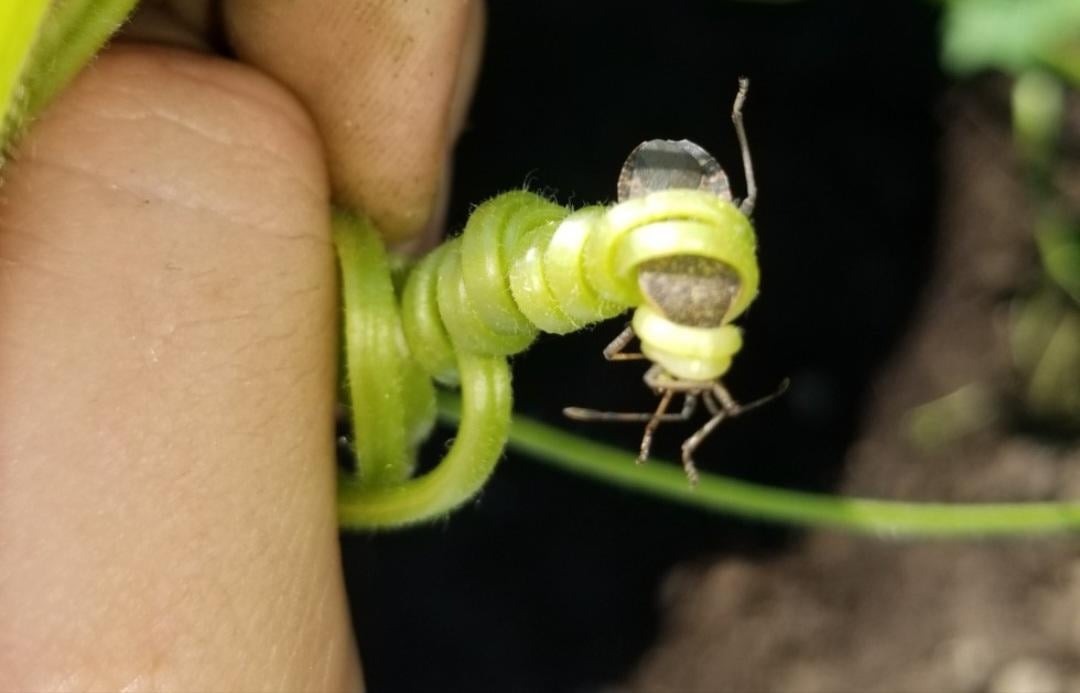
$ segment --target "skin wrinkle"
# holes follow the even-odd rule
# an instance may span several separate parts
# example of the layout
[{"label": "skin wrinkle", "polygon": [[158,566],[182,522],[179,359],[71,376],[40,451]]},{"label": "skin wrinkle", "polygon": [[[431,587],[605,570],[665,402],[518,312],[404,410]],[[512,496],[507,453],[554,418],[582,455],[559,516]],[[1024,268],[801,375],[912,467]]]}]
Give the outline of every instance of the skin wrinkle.
[{"label": "skin wrinkle", "polygon": [[[245,134],[232,131],[224,121],[216,124],[206,119],[204,114],[192,114],[185,118],[179,108],[176,113],[156,106],[152,95],[146,93],[145,88],[121,84],[113,84],[102,88],[100,96],[100,102],[85,110],[85,116],[99,119],[106,122],[117,121],[124,123],[137,122],[158,117],[162,122],[176,125],[210,142],[227,147],[242,146],[254,146],[257,141],[241,143],[237,136]],[[278,160],[285,159],[279,152],[274,153]],[[118,97],[126,97],[128,104]],[[182,108],[184,104],[177,104]]]},{"label": "skin wrinkle", "polygon": [[[309,126],[302,126],[294,115],[287,114],[290,109],[268,116],[265,109],[278,106],[267,103],[252,103],[250,97],[242,97],[219,86],[222,101],[211,110],[183,101],[162,101],[150,85],[112,82],[102,87],[87,108],[87,115],[99,115],[106,119],[122,119],[145,115],[157,115],[180,122],[197,133],[205,135],[207,140],[231,144],[241,141],[251,145],[267,146],[267,135],[282,136],[281,125],[287,126],[293,141],[310,140],[318,136]],[[238,119],[246,121],[248,128],[242,132],[230,127],[229,123]],[[121,108],[125,101],[131,102],[127,109]],[[216,85],[199,83],[199,88]],[[189,113],[189,118],[181,117],[181,113]],[[170,111],[176,111],[175,115],[170,115]]]},{"label": "skin wrinkle", "polygon": [[[11,282],[13,274],[18,271],[31,271],[39,275],[50,276],[57,279],[66,279],[70,280],[74,278],[64,274],[41,262],[18,260],[8,260],[0,257],[0,278],[6,285]],[[35,299],[28,299],[27,303],[39,305],[46,305],[45,301],[39,301]],[[4,230],[0,229],[0,234],[4,234]],[[0,331],[0,338],[4,337]]]},{"label": "skin wrinkle", "polygon": [[[201,128],[179,116],[158,110],[148,111],[136,114],[108,114],[100,112],[94,114],[106,119],[129,124],[152,119],[156,119],[183,129],[190,130],[207,141],[212,142],[235,153],[230,163],[238,166],[246,163],[254,170],[258,170],[267,163],[259,157],[266,154],[278,164],[277,168],[287,172],[293,163],[281,151],[269,145],[267,141],[248,143],[231,140],[206,128]],[[320,195],[319,189],[300,176],[294,176],[286,182],[300,189],[306,188],[312,196]],[[250,162],[245,162],[241,156],[244,152],[250,152],[255,155]]]},{"label": "skin wrinkle", "polygon": [[[325,580],[316,580],[312,577],[309,581],[314,584],[305,587],[303,593],[309,595],[307,601],[308,605],[303,615],[303,620],[317,629],[320,624],[319,614],[326,612],[329,589]],[[319,658],[310,660],[307,666],[308,672],[316,672],[319,668]],[[325,673],[321,677],[316,675],[313,679],[325,678]],[[297,648],[297,657],[301,654]]]},{"label": "skin wrinkle", "polygon": [[[311,116],[301,104],[295,100],[281,101],[277,100],[271,101],[260,97],[260,95],[246,88],[247,82],[237,85],[226,85],[213,82],[197,82],[183,64],[171,63],[165,67],[172,74],[196,83],[201,87],[214,90],[223,97],[239,103],[239,105],[252,110],[251,118],[266,118],[268,113],[272,113],[280,122],[273,126],[277,128],[284,124],[292,131],[291,135],[299,139],[318,140],[320,135],[313,125]],[[269,81],[265,76],[260,77]]]},{"label": "skin wrinkle", "polygon": [[[227,106],[232,106],[243,112],[239,117],[250,125],[262,125],[268,130],[281,134],[282,125],[299,140],[317,140],[319,136],[310,116],[300,102],[286,93],[267,76],[237,63],[231,65],[237,69],[227,73],[220,71],[209,74],[191,61],[174,59],[175,51],[157,49],[150,45],[134,42],[115,46],[110,51],[113,56],[137,55],[139,60],[129,60],[115,69],[123,79],[107,84],[106,89],[125,91],[124,81],[149,75],[151,84],[160,79],[183,83],[176,86],[213,92],[214,112],[228,112]],[[237,134],[249,134],[245,131]]]},{"label": "skin wrinkle", "polygon": [[[52,241],[46,232],[38,233],[24,227],[7,223],[0,217],[0,234],[10,238],[14,238],[40,245],[48,249],[50,255],[60,255],[72,257],[79,257],[78,251],[67,248]],[[41,263],[33,263],[25,259],[5,256],[0,258],[2,262],[13,268],[23,267],[55,273],[55,270],[45,270],[46,266]],[[72,278],[72,275],[63,275]]]},{"label": "skin wrinkle", "polygon": [[[235,113],[231,116],[250,120],[253,128],[244,138],[253,141],[241,143],[245,146],[250,145],[252,151],[265,154],[269,160],[257,157],[247,166],[236,172],[231,171],[239,165],[234,148],[242,145],[234,138],[227,138],[214,134],[211,139],[200,142],[200,146],[208,142],[218,144],[217,151],[228,152],[228,157],[210,156],[207,161],[218,160],[217,167],[224,172],[219,176],[224,181],[234,175],[246,176],[251,175],[261,179],[261,183],[265,186],[272,182],[265,179],[266,172],[273,172],[277,175],[286,174],[286,179],[273,182],[295,194],[297,184],[312,197],[325,203],[328,198],[323,183],[322,190],[316,189],[308,181],[312,176],[300,177],[290,173],[296,167],[291,164],[287,166],[278,165],[287,159],[283,155],[284,142],[274,146],[268,143],[280,140],[280,136],[271,138],[263,134],[269,129],[265,123],[260,127],[255,127],[259,122],[247,114],[252,109],[246,104],[239,116]],[[145,177],[134,171],[113,171],[113,175],[108,175],[108,169],[95,172],[110,185],[115,185],[120,189],[126,189],[139,198],[171,202],[215,214],[221,214],[237,201],[228,197],[212,196],[213,203],[205,206],[195,203],[189,199],[192,195],[179,187],[174,195],[167,192],[167,188],[158,183],[160,174],[151,181],[154,185],[147,187]],[[183,128],[192,117],[205,118],[207,113],[182,101],[174,105],[180,109],[192,111],[192,116],[170,115],[163,105],[153,109],[145,104],[137,104],[135,112],[127,117],[139,116],[148,119],[157,117]],[[120,92],[131,98],[137,98],[141,89],[112,87],[103,94],[93,94],[91,110],[101,103],[107,111],[116,112],[116,105],[109,106],[109,91]],[[99,131],[106,132],[116,127],[112,117],[104,117],[100,119],[82,120],[79,128],[90,133]],[[152,91],[141,98],[162,102],[160,94]],[[225,215],[231,220],[244,225],[251,223],[250,219]],[[309,127],[305,132],[297,127],[297,136],[314,137],[314,133]],[[172,185],[185,179],[170,175],[165,181]],[[197,129],[200,134],[210,135],[211,129],[204,127]],[[278,118],[277,123],[292,121]],[[73,163],[68,162],[69,167],[79,168]],[[220,120],[222,116],[214,115],[215,120]],[[225,170],[220,168],[225,163]],[[251,210],[246,210],[249,217]],[[125,123],[124,128],[131,124]],[[234,95],[232,101],[237,101]]]},{"label": "skin wrinkle", "polygon": [[[331,634],[322,649],[316,653],[321,661],[320,675],[314,680],[318,681],[329,682],[334,680],[333,673],[334,662],[332,653],[340,648],[349,646],[349,643],[343,642],[344,636],[338,631],[324,628],[322,621],[326,619],[324,615],[320,620],[318,626],[319,631],[329,630]],[[324,580],[322,584],[322,592],[316,610],[316,614],[326,614],[328,610],[328,601],[331,597],[329,586]]]},{"label": "skin wrinkle", "polygon": [[[312,572],[299,575],[291,575],[292,579],[278,592],[274,595],[273,600],[264,611],[267,621],[264,626],[268,632],[283,634],[287,632],[286,624],[279,624],[275,616],[279,611],[278,604],[304,603],[298,619],[300,623],[315,626],[317,622],[311,615],[312,595],[328,592],[332,582],[326,579],[327,576]],[[284,545],[278,544],[274,550],[280,551],[283,556],[293,555],[293,548],[299,546],[301,550],[296,555],[296,560],[303,562],[308,561],[314,544],[310,536],[312,529],[309,525],[299,525],[282,522],[281,528],[285,530],[288,538]],[[284,644],[287,651],[281,671],[282,678],[276,690],[293,690],[297,685],[288,685],[286,680],[298,670],[294,663],[303,654],[298,642],[294,640],[287,640]],[[271,645],[271,658],[278,660],[281,656],[280,640],[275,640]],[[296,500],[296,494],[290,494],[283,505],[287,508]],[[297,580],[304,580],[306,584],[297,585]],[[288,513],[278,513],[278,518]]]},{"label": "skin wrinkle", "polygon": [[[105,122],[104,127],[111,127],[111,121],[118,121],[127,125],[153,119],[174,125],[179,128],[192,131],[206,141],[211,142],[238,154],[242,152],[251,152],[255,154],[251,167],[256,170],[262,171],[266,162],[259,159],[259,155],[267,155],[278,164],[277,169],[281,171],[290,171],[293,163],[280,148],[273,147],[274,140],[260,139],[250,142],[243,142],[225,133],[225,128],[212,129],[207,127],[201,127],[196,119],[188,118],[159,109],[154,108],[149,104],[141,104],[142,110],[132,113],[128,113],[100,108],[88,111],[87,115],[96,117]],[[302,189],[306,188],[313,197],[325,196],[321,189],[312,184],[305,177],[293,176],[287,182]],[[241,164],[241,160],[235,156],[230,160],[231,164]]]},{"label": "skin wrinkle", "polygon": [[[144,318],[141,322],[143,333],[151,336],[134,344],[132,348],[140,352],[145,351],[147,345],[156,346],[155,350],[162,361],[161,367],[167,367],[168,354],[173,341],[183,335],[177,334],[195,326],[216,327],[225,322],[240,321],[256,322],[262,317],[260,313],[270,316],[294,300],[299,300],[302,295],[317,289],[321,286],[324,291],[328,288],[324,285],[303,287],[297,290],[297,296],[291,295],[273,305],[264,303],[253,307],[253,309],[242,315],[210,316],[187,320],[171,318],[163,316],[161,321],[172,326],[167,335],[160,337],[148,328],[148,323]],[[292,330],[286,326],[287,330],[277,334],[267,334],[257,342],[248,342],[242,345],[242,350],[253,349],[266,346],[275,341],[285,340],[292,334]],[[128,289],[128,293],[139,293],[156,288],[152,286]],[[282,360],[290,358],[287,354]]]},{"label": "skin wrinkle", "polygon": [[227,222],[239,233],[250,236],[250,231],[257,230],[264,236],[268,235],[279,240],[298,241],[327,244],[328,242],[315,238],[308,232],[291,232],[268,233],[266,225],[252,220],[233,216],[224,210],[213,204],[199,204],[188,200],[188,195],[167,195],[158,188],[133,185],[129,181],[117,182],[109,182],[117,179],[104,178],[95,171],[82,168],[74,164],[53,160],[39,156],[32,161],[36,167],[52,167],[61,172],[84,178],[87,182],[95,185],[107,193],[116,193],[125,194],[145,204],[156,203],[168,205],[172,213],[181,210],[212,219],[217,218]]},{"label": "skin wrinkle", "polygon": [[[184,589],[153,610],[166,619],[171,630],[198,633],[198,629],[175,623],[175,614],[186,613],[189,604],[192,611],[200,612],[208,608],[218,616],[214,621],[215,629],[205,637],[205,643],[222,642],[242,642],[257,636],[262,627],[258,620],[259,613],[242,614],[237,608],[232,590],[220,579],[214,570],[198,572],[193,578],[181,580]],[[205,564],[211,564],[230,559],[242,566],[245,572],[231,581],[248,589],[257,584],[260,573],[266,570],[264,563],[271,563],[272,555],[252,551],[248,556],[242,553],[244,548],[251,546],[268,545],[262,540],[237,542],[230,556],[221,555],[221,550],[211,554],[205,553],[206,539],[214,531],[208,526],[200,536],[191,536],[189,555],[197,557]],[[182,669],[186,667],[182,662],[174,662],[174,668]],[[218,493],[224,497],[232,494],[221,488]],[[239,630],[241,624],[248,624],[244,634]],[[223,618],[222,613],[231,615]]]},{"label": "skin wrinkle", "polygon": [[[146,600],[143,595],[147,594],[147,585],[137,585],[126,572],[116,581],[117,585],[127,589],[121,590],[133,596],[129,600],[113,599],[105,605],[98,621],[107,623],[113,621],[122,622],[124,615],[134,609],[144,610]],[[156,664],[162,659],[158,648],[150,646],[141,650],[136,662],[128,662],[125,669],[138,671],[137,677],[147,677],[154,678],[156,673]],[[80,668],[85,671],[107,670],[107,663],[115,658],[122,661],[124,652],[116,651],[111,658],[106,652],[87,652],[87,660]],[[99,686],[109,685],[103,682]],[[89,637],[94,637],[90,632]]]},{"label": "skin wrinkle", "polygon": [[[295,663],[301,654],[301,649],[296,641],[286,641],[285,647],[287,651],[281,671],[282,680],[280,690],[288,690],[287,679],[296,669]],[[311,594],[295,588],[295,575],[293,580],[276,597],[275,602],[280,603],[296,602],[294,593],[298,591],[302,594]],[[301,610],[298,620],[302,623],[310,625],[312,620],[310,616],[310,607],[311,603],[310,598],[302,600],[306,606]],[[283,633],[284,628],[270,628],[271,632]],[[308,574],[309,581],[313,581],[317,574]],[[292,537],[286,547],[292,548],[294,542]],[[266,611],[271,614],[277,609],[271,608]],[[270,626],[275,625],[271,616],[271,622],[266,625]],[[294,538],[297,532],[293,531],[289,535]],[[301,561],[304,557],[303,551],[300,555]]]}]

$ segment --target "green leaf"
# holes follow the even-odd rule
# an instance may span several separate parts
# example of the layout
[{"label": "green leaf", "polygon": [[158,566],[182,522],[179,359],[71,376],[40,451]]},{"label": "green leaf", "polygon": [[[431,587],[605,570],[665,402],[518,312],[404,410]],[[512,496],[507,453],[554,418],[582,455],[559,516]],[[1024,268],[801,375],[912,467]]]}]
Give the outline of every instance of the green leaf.
[{"label": "green leaf", "polygon": [[986,69],[1000,69],[1015,73],[1051,62],[1050,55],[1057,55],[1069,45],[1080,41],[1080,3],[1076,0],[952,0],[945,5],[943,62],[946,69],[957,74],[967,74]]},{"label": "green leaf", "polygon": [[1044,269],[1049,277],[1070,296],[1076,305],[1080,307],[1080,223],[1069,222],[1055,215],[1046,215],[1037,226],[1036,238]]}]

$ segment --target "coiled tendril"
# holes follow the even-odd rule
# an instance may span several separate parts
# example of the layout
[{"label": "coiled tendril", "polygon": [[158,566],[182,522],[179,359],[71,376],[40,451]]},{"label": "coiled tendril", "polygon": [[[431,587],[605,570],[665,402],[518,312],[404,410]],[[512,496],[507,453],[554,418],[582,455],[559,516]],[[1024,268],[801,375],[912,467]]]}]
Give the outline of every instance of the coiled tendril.
[{"label": "coiled tendril", "polygon": [[[462,235],[444,243],[409,270],[400,294],[400,311],[383,248],[374,229],[365,221],[338,214],[335,232],[342,266],[353,265],[344,277],[347,378],[353,407],[357,473],[341,477],[339,513],[344,526],[371,527],[400,525],[440,516],[471,497],[489,476],[505,443],[511,415],[510,377],[506,357],[528,348],[540,331],[564,334],[638,306],[633,322],[647,355],[673,372],[722,374],[742,342],[737,329],[726,323],[741,313],[755,297],[758,283],[754,233],[749,221],[732,203],[711,193],[693,190],[663,190],[607,207],[587,207],[573,212],[525,190],[507,193],[481,204],[470,217]],[[706,258],[725,264],[738,277],[738,288],[721,326],[695,327],[675,324],[643,301],[637,274],[647,261],[673,256]],[[429,430],[434,417],[434,390],[425,375],[447,385],[461,384],[464,405],[459,434],[445,458],[428,474],[410,479],[416,447]]]}]

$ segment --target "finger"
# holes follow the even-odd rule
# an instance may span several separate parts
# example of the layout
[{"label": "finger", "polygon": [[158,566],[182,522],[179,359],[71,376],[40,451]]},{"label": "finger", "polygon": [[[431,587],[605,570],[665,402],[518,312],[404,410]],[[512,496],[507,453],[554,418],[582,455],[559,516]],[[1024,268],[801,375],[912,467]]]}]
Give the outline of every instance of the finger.
[{"label": "finger", "polygon": [[480,2],[427,0],[406,3],[395,0],[228,0],[224,6],[226,29],[239,57],[279,79],[299,96],[311,112],[325,140],[336,200],[370,214],[391,241],[401,241],[421,235],[436,214],[450,148],[461,126],[479,62],[483,11]]},{"label": "finger", "polygon": [[291,96],[248,68],[173,50],[126,47],[99,59],[30,130],[0,190],[0,604],[0,690],[340,690],[359,685],[339,564],[335,511],[332,427],[335,375],[335,273],[328,231],[328,188],[315,131]]}]

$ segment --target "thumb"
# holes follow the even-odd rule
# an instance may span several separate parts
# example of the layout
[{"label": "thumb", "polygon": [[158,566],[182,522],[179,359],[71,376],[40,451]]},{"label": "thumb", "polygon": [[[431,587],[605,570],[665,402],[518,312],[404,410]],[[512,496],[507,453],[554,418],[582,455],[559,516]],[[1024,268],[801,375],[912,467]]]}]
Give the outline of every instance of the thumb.
[{"label": "thumb", "polygon": [[103,56],[54,104],[22,141],[0,190],[0,611],[0,689],[337,690],[360,686],[340,571],[334,502],[333,423],[335,340],[335,274],[328,228],[328,190],[316,132],[292,97],[248,68],[175,50],[125,47]]}]

